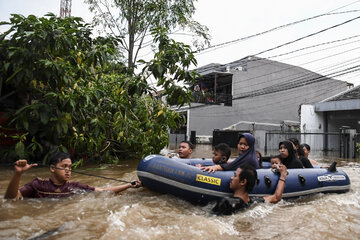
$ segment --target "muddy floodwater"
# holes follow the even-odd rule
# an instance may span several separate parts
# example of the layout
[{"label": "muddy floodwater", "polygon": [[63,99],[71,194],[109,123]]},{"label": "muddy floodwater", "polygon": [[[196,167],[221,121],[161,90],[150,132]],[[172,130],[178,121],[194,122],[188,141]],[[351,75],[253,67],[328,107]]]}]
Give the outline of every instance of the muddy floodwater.
[{"label": "muddy floodwater", "polygon": [[[318,194],[292,200],[283,200],[277,204],[262,203],[254,205],[244,212],[229,216],[216,216],[211,214],[212,203],[206,206],[197,206],[173,196],[155,193],[144,188],[130,189],[117,195],[105,192],[82,194],[63,199],[27,199],[18,201],[4,200],[3,196],[13,172],[13,168],[5,167],[0,167],[0,239],[152,239],[282,239],[360,239],[360,165],[359,160],[350,161],[333,157],[313,158],[323,164],[328,164],[335,160],[342,169],[349,175],[351,182],[351,190],[344,194]],[[108,166],[104,169],[97,169],[85,167],[76,170],[107,177],[128,180],[137,179],[136,169],[138,161],[127,161],[115,166]],[[120,183],[114,181],[73,173],[71,180],[85,183],[92,186],[102,187]],[[49,178],[49,169],[42,167],[33,168],[23,174],[20,185],[27,183],[36,177]],[[193,154],[194,157],[211,157],[211,145],[198,145]]]}]

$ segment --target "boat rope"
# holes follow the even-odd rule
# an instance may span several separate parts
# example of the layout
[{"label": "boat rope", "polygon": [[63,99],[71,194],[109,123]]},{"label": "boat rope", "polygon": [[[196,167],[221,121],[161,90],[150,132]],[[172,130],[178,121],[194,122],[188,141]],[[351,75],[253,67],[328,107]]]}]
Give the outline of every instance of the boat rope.
[{"label": "boat rope", "polygon": [[[81,171],[71,170],[73,169],[69,170],[74,173],[75,173],[83,175],[95,177],[110,180],[125,183],[131,183],[132,185],[136,185],[136,182],[134,181],[128,181],[120,179],[110,178],[112,177],[107,177],[99,175],[87,173]],[[45,167],[50,167],[50,166],[45,164],[39,163],[34,163],[38,165],[38,166]],[[10,163],[6,164],[2,164],[4,163],[0,164],[0,165],[9,166],[13,166],[15,165]],[[64,170],[68,170],[63,168],[54,167],[55,169]],[[27,163],[30,164],[32,163]]]}]

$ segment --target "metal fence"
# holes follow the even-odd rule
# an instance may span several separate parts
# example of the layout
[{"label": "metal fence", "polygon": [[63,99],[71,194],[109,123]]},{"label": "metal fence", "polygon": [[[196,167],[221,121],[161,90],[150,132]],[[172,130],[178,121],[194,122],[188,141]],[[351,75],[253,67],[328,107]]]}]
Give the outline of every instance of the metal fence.
[{"label": "metal fence", "polygon": [[249,132],[250,131],[232,130],[223,130],[215,129],[213,132],[213,138],[212,145],[214,146],[220,143],[225,143],[229,145],[231,147],[235,148],[237,147],[239,134],[247,132]]},{"label": "metal fence", "polygon": [[170,133],[169,136],[169,147],[173,147],[176,148],[180,143],[181,142],[185,140],[186,140],[186,133]]},{"label": "metal fence", "polygon": [[356,133],[354,136],[354,145],[355,147],[354,152],[355,158],[359,158],[360,156],[360,155],[357,150],[359,148],[360,150],[360,133]]},{"label": "metal fence", "polygon": [[339,157],[349,158],[356,157],[353,155],[354,143],[350,138],[350,133],[338,132],[316,133],[309,133],[287,132],[266,132],[265,135],[265,144],[264,151],[266,156],[269,152],[271,153],[278,150],[280,142],[290,138],[297,138],[300,143],[305,143],[311,146],[311,150],[317,151],[321,151],[334,152],[339,154]]}]

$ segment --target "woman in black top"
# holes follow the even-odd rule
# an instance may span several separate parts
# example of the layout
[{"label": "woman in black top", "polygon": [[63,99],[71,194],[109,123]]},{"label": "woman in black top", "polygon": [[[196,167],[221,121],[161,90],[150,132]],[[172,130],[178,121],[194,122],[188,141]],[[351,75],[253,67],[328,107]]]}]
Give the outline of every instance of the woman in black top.
[{"label": "woman in black top", "polygon": [[305,168],[313,168],[313,166],[310,161],[306,156],[305,158],[305,153],[303,149],[303,147],[301,144],[300,146],[297,150],[297,151],[299,158],[299,159]]},{"label": "woman in black top", "polygon": [[304,168],[303,164],[301,163],[299,159],[296,158],[295,153],[293,146],[293,144],[289,141],[284,141],[279,143],[279,153],[281,157],[282,163],[288,168],[286,169],[299,168]]}]

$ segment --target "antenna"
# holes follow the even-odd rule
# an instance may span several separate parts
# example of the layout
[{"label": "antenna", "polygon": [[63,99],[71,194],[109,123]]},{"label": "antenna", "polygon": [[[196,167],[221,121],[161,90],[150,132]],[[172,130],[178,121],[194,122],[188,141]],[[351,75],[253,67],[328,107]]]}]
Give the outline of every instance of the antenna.
[{"label": "antenna", "polygon": [[70,17],[71,15],[71,9],[72,1],[70,0],[61,0],[60,5],[60,18]]}]

